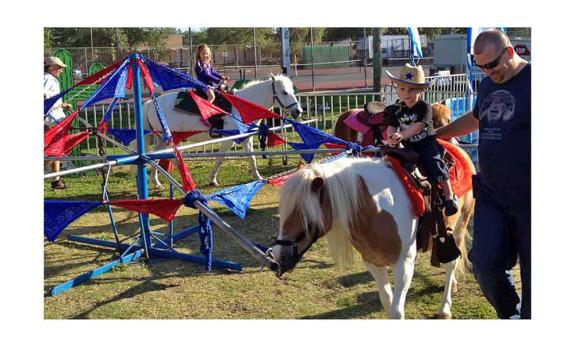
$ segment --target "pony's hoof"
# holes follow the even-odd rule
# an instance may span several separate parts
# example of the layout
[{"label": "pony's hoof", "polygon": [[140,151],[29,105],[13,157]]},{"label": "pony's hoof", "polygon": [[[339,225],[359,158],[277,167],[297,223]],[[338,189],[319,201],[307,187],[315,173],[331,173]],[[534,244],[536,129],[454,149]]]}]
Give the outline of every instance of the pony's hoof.
[{"label": "pony's hoof", "polygon": [[210,181],[209,186],[215,187],[218,187],[219,185],[219,183],[215,181],[211,182]]},{"label": "pony's hoof", "polygon": [[442,312],[435,314],[434,318],[437,319],[450,320],[452,317],[451,313],[447,313]]}]

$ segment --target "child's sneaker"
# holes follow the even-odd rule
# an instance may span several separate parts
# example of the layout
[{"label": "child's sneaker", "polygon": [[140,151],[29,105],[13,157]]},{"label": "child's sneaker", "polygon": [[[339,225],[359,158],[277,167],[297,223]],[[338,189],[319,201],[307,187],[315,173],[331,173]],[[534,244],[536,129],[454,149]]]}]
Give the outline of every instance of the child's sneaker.
[{"label": "child's sneaker", "polygon": [[454,198],[455,199],[446,200],[445,203],[445,213],[447,216],[451,216],[457,213],[458,211],[458,204],[456,199]]}]

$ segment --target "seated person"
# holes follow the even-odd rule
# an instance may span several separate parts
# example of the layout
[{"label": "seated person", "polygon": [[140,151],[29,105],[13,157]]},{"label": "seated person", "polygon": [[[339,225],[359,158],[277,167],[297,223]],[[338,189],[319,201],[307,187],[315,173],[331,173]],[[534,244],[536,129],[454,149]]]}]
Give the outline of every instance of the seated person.
[{"label": "seated person", "polygon": [[393,84],[397,87],[400,100],[397,104],[386,107],[385,112],[389,126],[387,130],[388,141],[391,146],[396,146],[401,142],[405,147],[418,153],[420,165],[426,173],[430,183],[438,183],[444,192],[445,202],[445,213],[448,217],[458,212],[457,201],[454,196],[449,180],[448,168],[442,158],[444,151],[432,133],[432,106],[421,98],[425,89],[431,85],[425,81],[423,67],[406,64],[402,68],[398,79],[386,71]]}]

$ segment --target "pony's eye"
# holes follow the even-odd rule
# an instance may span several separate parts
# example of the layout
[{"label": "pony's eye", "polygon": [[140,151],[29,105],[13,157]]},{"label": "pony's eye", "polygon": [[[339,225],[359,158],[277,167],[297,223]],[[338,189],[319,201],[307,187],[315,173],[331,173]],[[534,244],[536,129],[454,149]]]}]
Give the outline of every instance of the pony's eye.
[{"label": "pony's eye", "polygon": [[282,93],[285,95],[288,95],[288,92],[284,90]]}]

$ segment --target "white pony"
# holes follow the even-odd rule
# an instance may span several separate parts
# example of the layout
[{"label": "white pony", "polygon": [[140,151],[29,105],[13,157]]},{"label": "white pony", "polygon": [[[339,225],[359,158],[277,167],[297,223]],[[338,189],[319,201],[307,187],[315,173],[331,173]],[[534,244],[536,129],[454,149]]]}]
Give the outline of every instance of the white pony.
[{"label": "white pony", "polygon": [[[295,95],[292,81],[287,77],[282,75],[272,76],[268,79],[263,81],[251,81],[234,94],[239,97],[268,109],[276,106],[288,111],[295,120],[303,112],[302,108]],[[174,108],[178,92],[172,92],[156,98],[166,118],[167,124],[171,131],[204,131],[208,129],[199,116],[192,115],[178,110]],[[146,129],[161,130],[161,126],[153,104],[151,100],[144,104],[143,110]],[[218,186],[217,174],[224,158],[218,156],[209,177],[210,184]],[[249,156],[248,159],[253,179],[262,180],[257,168],[255,156]],[[224,130],[237,130],[237,124],[228,116],[224,116]],[[212,139],[208,133],[202,133],[192,136],[189,140],[195,142],[200,142]],[[157,188],[161,187],[156,169],[152,167],[150,176],[151,182]],[[242,142],[245,151],[253,152],[253,139],[250,137]],[[230,140],[222,143],[219,152],[226,152],[233,146],[234,142]],[[166,145],[158,139],[154,150],[164,149]],[[232,108],[232,114],[240,116],[236,109]]]},{"label": "white pony", "polygon": [[[407,193],[396,173],[384,160],[377,158],[343,158],[329,163],[315,164],[300,170],[286,181],[281,191],[279,208],[280,218],[280,232],[270,254],[280,265],[279,275],[291,270],[316,240],[325,235],[331,252],[338,263],[350,263],[353,258],[352,246],[360,253],[365,265],[378,284],[380,299],[389,318],[404,318],[404,306],[413,275],[416,255],[416,230],[418,221]],[[471,193],[467,193],[461,200],[459,212],[448,220],[453,224],[455,238],[461,251],[466,252],[463,245],[473,201]],[[459,258],[445,265],[447,272],[443,300],[438,313],[441,318],[451,318],[451,291],[456,285],[454,273]],[[393,267],[395,281],[393,293],[388,278],[388,267]]]}]

